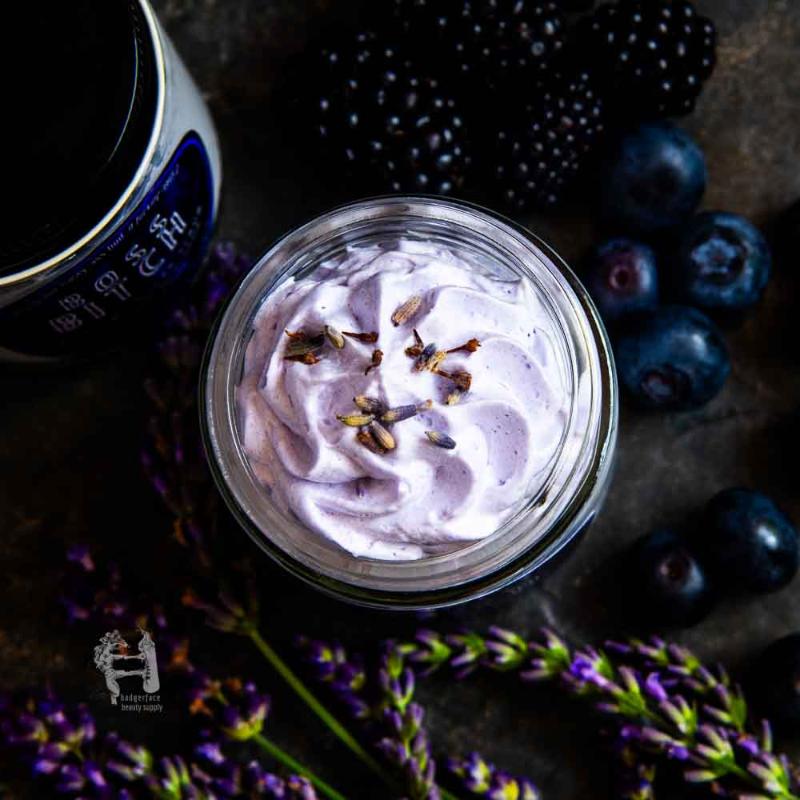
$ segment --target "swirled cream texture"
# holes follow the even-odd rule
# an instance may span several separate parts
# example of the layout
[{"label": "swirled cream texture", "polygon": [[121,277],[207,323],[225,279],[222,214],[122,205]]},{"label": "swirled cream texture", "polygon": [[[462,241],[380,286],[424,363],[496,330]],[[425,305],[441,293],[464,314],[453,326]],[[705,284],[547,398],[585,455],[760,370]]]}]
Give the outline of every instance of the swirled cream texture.
[{"label": "swirled cream texture", "polygon": [[[403,239],[392,248],[354,247],[337,261],[323,264],[309,277],[285,282],[265,300],[255,317],[237,397],[243,445],[254,474],[281,509],[356,556],[395,560],[413,559],[448,551],[490,535],[524,502],[541,490],[565,434],[569,409],[567,381],[552,319],[529,282],[495,279],[446,249]],[[357,440],[358,429],[343,424],[336,416],[354,413],[354,396],[368,396],[391,408],[433,400],[431,407],[390,427],[396,447],[381,455]],[[406,349],[414,344],[413,330],[442,351],[454,348],[475,337],[481,342],[478,351],[449,353],[440,368],[471,373],[471,389],[454,405],[445,404],[454,383],[430,371],[416,371]],[[374,345],[348,337],[342,350],[326,342],[313,366],[286,359],[287,331],[320,332],[326,324],[342,331],[379,334]],[[391,316],[405,301],[417,295],[422,301],[414,316],[396,326]],[[438,448],[425,434],[432,430],[445,433],[456,443],[453,449]],[[380,365],[364,374],[377,348],[384,353]]]}]

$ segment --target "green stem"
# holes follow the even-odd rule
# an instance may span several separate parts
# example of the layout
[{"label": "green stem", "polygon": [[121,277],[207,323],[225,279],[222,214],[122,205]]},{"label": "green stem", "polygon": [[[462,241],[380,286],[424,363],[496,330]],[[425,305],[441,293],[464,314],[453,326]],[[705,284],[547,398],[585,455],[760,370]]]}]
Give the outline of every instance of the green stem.
[{"label": "green stem", "polygon": [[326,797],[330,800],[347,800],[344,796],[324,781],[269,739],[262,734],[257,734],[252,738],[262,749],[276,760],[295,774],[305,777]]},{"label": "green stem", "polygon": [[376,775],[389,786],[393,786],[392,782],[378,763],[349,732],[322,704],[307,688],[304,684],[271,646],[261,635],[255,627],[250,627],[246,630],[248,636],[259,651],[290,687],[329,729]]}]

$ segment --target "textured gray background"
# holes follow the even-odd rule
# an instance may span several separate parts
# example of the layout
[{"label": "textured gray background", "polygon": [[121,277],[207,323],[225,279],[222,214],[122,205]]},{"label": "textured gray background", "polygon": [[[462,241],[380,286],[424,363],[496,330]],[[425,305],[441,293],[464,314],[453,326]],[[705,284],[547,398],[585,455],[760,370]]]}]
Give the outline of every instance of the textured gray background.
[{"label": "textured gray background", "polygon": [[[57,375],[2,375],[0,436],[0,554],[0,687],[41,683],[48,677],[100,705],[95,689],[84,688],[92,636],[65,631],[53,604],[59,558],[65,542],[89,538],[128,554],[158,590],[170,592],[170,580],[148,556],[148,542],[169,524],[138,470],[145,352],[130,352],[111,360]],[[796,266],[785,262],[771,284],[764,302],[746,324],[728,332],[734,371],[723,393],[704,409],[690,414],[648,416],[623,408],[618,467],[605,511],[576,551],[548,575],[486,601],[424,622],[440,626],[502,624],[530,631],[546,621],[577,642],[598,641],[627,629],[625,610],[607,577],[616,553],[633,538],[655,525],[683,523],[712,492],[734,483],[767,489],[799,520],[796,417],[800,395],[797,349]],[[216,115],[223,146],[225,181],[221,234],[257,254],[276,236],[342,196],[341,187],[324,185],[285,144],[286,121],[270,105],[271,91],[288,55],[302,50],[308,36],[307,18],[335,0],[238,0],[161,0],[156,6]],[[711,179],[705,205],[742,213],[765,225],[800,193],[800,4],[787,0],[702,0],[698,6],[716,19],[721,35],[719,66],[694,115],[686,123],[707,150]],[[607,797],[605,755],[596,745],[595,726],[574,706],[499,678],[450,686],[440,678],[424,686],[437,752],[463,752],[476,747],[507,768],[534,776],[549,800]],[[800,626],[800,581],[775,595],[725,604],[695,630],[675,634],[702,654],[740,668],[768,641]],[[379,637],[408,629],[417,621],[346,610],[264,569],[275,588],[275,603],[265,611],[266,627],[281,641],[293,630],[338,634],[367,647]],[[363,774],[344,765],[340,752],[264,671],[259,680],[276,694],[273,734],[354,795],[378,796],[362,787]],[[569,259],[578,259],[592,233],[586,214],[579,218],[523,219]],[[119,723],[148,736],[157,727],[149,719]]]}]

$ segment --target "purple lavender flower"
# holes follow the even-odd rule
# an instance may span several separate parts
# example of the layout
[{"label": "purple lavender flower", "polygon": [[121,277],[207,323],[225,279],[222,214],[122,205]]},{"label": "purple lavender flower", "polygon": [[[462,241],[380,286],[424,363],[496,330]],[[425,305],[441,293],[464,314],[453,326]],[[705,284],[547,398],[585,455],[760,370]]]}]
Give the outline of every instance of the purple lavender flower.
[{"label": "purple lavender flower", "polygon": [[353,717],[363,724],[367,735],[387,760],[398,769],[403,776],[409,800],[438,800],[442,795],[436,783],[436,765],[431,753],[429,742],[424,726],[424,710],[414,701],[415,683],[414,673],[407,665],[403,648],[392,642],[386,643],[376,669],[367,671],[362,658],[350,658],[342,646],[299,637],[296,642],[312,672],[319,681],[328,685]]},{"label": "purple lavender flower", "polygon": [[203,716],[226,740],[237,741],[245,741],[257,737],[263,730],[270,704],[269,696],[260,692],[252,681],[244,682],[236,678],[214,679],[200,670],[195,670],[192,677],[192,685],[188,692],[189,712]]},{"label": "purple lavender flower", "polygon": [[304,655],[304,659],[316,680],[328,684],[351,718],[367,723],[374,718],[373,708],[366,696],[367,678],[362,659],[356,657],[350,658],[343,647],[336,643],[330,644],[300,636],[295,638],[295,643]]},{"label": "purple lavender flower", "polygon": [[526,778],[515,778],[504,772],[499,770],[492,764],[484,759],[477,753],[473,752],[463,759],[455,758],[449,759],[447,765],[449,771],[459,779],[463,788],[479,797],[484,797],[490,800],[541,800],[541,796],[534,784]]},{"label": "purple lavender flower", "polygon": [[515,670],[528,660],[529,652],[529,646],[527,641],[517,633],[497,626],[490,626],[489,635],[486,640],[486,648],[492,665],[496,670],[503,671]]},{"label": "purple lavender flower", "polygon": [[661,677],[657,672],[652,672],[647,675],[644,684],[645,692],[651,697],[659,703],[663,703],[668,701],[668,694],[662,682]]},{"label": "purple lavender flower", "polygon": [[153,768],[153,757],[148,749],[140,745],[135,745],[122,739],[115,733],[109,733],[106,738],[106,743],[109,753],[106,765],[107,772],[120,778],[123,782],[130,783],[143,779],[150,774]]},{"label": "purple lavender flower", "polygon": [[114,737],[103,740],[98,739],[95,722],[85,705],[67,706],[51,690],[42,693],[5,696],[0,707],[0,748],[13,754],[15,762],[26,765],[31,775],[45,781],[56,793],[74,797],[119,798],[124,787],[138,780],[144,772],[118,772],[109,765],[108,754],[120,748],[134,748]]}]

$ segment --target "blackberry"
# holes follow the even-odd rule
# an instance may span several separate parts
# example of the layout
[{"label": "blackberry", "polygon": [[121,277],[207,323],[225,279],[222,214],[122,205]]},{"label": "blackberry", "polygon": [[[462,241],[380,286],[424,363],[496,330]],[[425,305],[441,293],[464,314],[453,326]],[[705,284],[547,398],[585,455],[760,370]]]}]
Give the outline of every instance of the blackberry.
[{"label": "blackberry", "polygon": [[396,13],[401,27],[418,46],[436,60],[437,67],[454,71],[461,76],[493,88],[500,88],[512,82],[522,85],[523,81],[535,80],[549,71],[564,47],[566,23],[560,2],[533,2],[529,0],[453,0],[447,4],[439,0],[395,0]]},{"label": "blackberry", "polygon": [[631,115],[643,118],[686,115],[692,111],[706,79],[712,74],[716,61],[716,31],[712,20],[698,14],[693,4],[685,0],[621,0],[600,6],[583,24],[581,34],[584,54],[608,85],[610,95],[619,99],[618,104]]},{"label": "blackberry", "polygon": [[503,200],[511,209],[520,210],[530,207],[547,208],[557,204],[587,161],[602,136],[604,111],[602,100],[591,84],[588,74],[580,73],[570,78],[561,77],[518,117],[509,120],[508,126],[497,134],[497,157],[495,175]]},{"label": "blackberry", "polygon": [[463,188],[471,162],[465,128],[458,101],[442,87],[438,79],[416,65],[400,46],[382,41],[375,33],[366,32],[340,47],[327,49],[322,54],[322,75],[328,87],[319,95],[317,129],[329,152],[353,174],[366,178],[371,187],[391,191],[420,191],[441,194],[450,194]]}]

